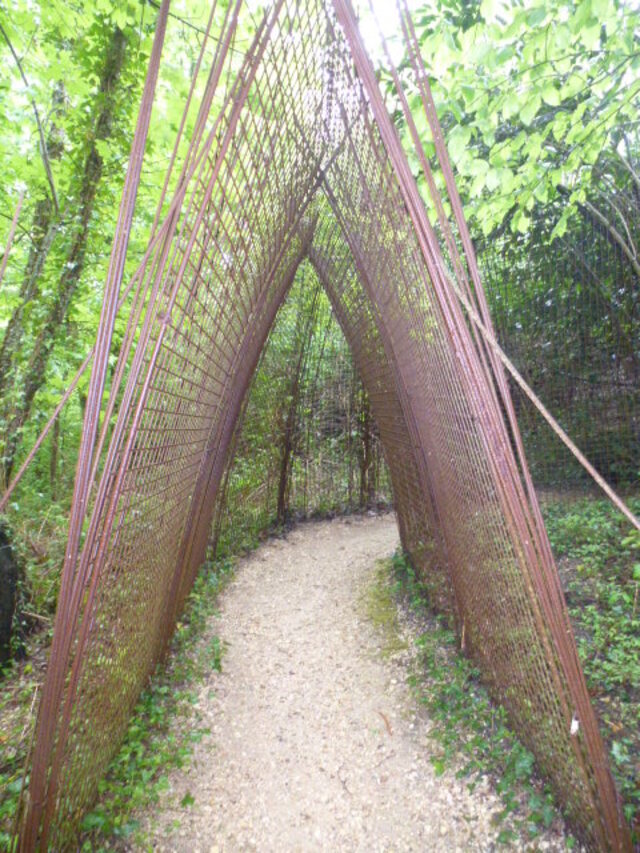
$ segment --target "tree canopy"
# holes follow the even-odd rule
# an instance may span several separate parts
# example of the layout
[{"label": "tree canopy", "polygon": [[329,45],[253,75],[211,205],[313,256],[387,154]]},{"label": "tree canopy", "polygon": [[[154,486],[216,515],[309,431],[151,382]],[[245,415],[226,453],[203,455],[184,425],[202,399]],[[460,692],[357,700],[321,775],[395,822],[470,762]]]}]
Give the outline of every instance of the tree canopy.
[{"label": "tree canopy", "polygon": [[525,3],[484,0],[480,4],[461,0],[424,3],[415,17],[426,68],[433,82],[434,95],[469,216],[478,232],[488,237],[508,225],[514,231],[527,234],[538,207],[554,206],[560,208],[553,236],[565,234],[571,215],[584,204],[616,230],[637,261],[626,205],[619,206],[619,191],[639,192],[637,162],[638,151],[637,101],[640,90],[640,36],[635,5],[624,0],[529,0]]}]

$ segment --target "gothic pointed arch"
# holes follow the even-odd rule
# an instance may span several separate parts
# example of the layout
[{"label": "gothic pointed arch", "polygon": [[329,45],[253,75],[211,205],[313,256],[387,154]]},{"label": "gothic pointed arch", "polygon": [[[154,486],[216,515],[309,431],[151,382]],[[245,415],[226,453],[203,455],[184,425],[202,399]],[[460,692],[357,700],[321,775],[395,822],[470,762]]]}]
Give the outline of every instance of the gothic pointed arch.
[{"label": "gothic pointed arch", "polygon": [[[629,846],[606,756],[579,663],[558,578],[534,494],[527,491],[526,462],[517,456],[517,425],[504,419],[510,408],[505,378],[462,307],[466,292],[448,236],[432,224],[379,89],[348,0],[274,0],[240,64],[228,49],[242,3],[237,0],[216,49],[184,167],[161,225],[154,231],[141,265],[139,302],[115,372],[124,382],[112,394],[114,418],[96,459],[82,455],[49,667],[43,690],[19,849],[62,849],[69,844],[125,729],[140,690],[159,659],[203,557],[211,517],[240,408],[271,327],[301,262],[308,257],[328,294],[368,392],[388,460],[404,545],[431,584],[436,602],[453,612],[466,647],[578,826],[592,843],[621,850]],[[86,435],[94,436],[103,401],[98,394],[87,413]],[[108,348],[95,370],[106,375]]]}]

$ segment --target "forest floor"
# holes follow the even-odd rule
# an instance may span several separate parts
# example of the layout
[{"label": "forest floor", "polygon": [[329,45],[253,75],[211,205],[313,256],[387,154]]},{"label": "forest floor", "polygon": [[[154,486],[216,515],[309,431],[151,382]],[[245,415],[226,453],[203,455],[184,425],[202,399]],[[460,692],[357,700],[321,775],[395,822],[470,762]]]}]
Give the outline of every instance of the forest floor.
[{"label": "forest floor", "polygon": [[[456,767],[434,768],[429,719],[407,682],[417,659],[420,626],[394,597],[392,619],[376,613],[381,558],[388,558],[399,543],[394,516],[357,517],[300,525],[284,539],[271,540],[239,563],[233,580],[221,594],[219,613],[209,621],[200,644],[219,637],[224,649],[221,672],[212,670],[205,678],[193,707],[193,725],[205,725],[210,733],[196,744],[190,765],[172,772],[159,802],[137,817],[139,848],[161,851],[314,850],[494,850],[505,824],[495,819],[502,809],[501,799],[485,775],[471,793],[465,779],[456,777]],[[513,841],[508,849],[566,850],[561,821],[556,820],[531,843]]]}]

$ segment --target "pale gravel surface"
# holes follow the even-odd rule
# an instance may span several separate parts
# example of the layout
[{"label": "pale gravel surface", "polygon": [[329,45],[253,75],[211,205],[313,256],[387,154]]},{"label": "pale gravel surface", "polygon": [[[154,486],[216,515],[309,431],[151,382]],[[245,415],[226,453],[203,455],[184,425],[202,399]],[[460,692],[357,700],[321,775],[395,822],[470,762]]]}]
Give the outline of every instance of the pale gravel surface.
[{"label": "pale gravel surface", "polygon": [[[381,651],[383,639],[369,622],[363,600],[376,577],[376,561],[391,554],[399,542],[393,515],[302,524],[283,540],[271,540],[239,564],[235,578],[221,596],[219,615],[211,621],[204,643],[216,633],[228,645],[221,674],[213,672],[203,685],[195,713],[212,733],[196,746],[194,760],[187,769],[170,774],[170,787],[155,812],[140,816],[151,848],[160,851],[367,851],[450,851],[493,850],[498,831],[490,817],[501,808],[488,784],[471,793],[452,771],[437,778],[429,760],[428,723],[406,687],[406,660],[386,660]],[[535,849],[562,849],[561,835],[538,841]],[[179,806],[186,793],[193,797],[193,806]]]}]

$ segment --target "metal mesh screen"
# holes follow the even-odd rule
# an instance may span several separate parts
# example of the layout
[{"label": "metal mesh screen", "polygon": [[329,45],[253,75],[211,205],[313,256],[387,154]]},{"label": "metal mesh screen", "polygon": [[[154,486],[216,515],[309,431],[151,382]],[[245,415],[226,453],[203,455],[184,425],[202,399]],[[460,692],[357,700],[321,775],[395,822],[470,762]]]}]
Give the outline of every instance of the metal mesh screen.
[{"label": "metal mesh screen", "polygon": [[[434,601],[454,615],[463,643],[584,835],[594,844],[623,850],[629,842],[579,663],[553,560],[535,498],[517,456],[518,428],[504,419],[511,406],[501,368],[468,323],[456,293],[465,283],[450,243],[444,250],[428,218],[383,100],[348,0],[279,0],[267,12],[241,65],[230,62],[228,50],[240,2],[231,7],[208,79],[182,180],[141,266],[139,296],[116,374],[125,380],[111,389],[115,419],[100,452],[80,455],[76,496],[49,669],[43,693],[21,829],[21,849],[60,849],[72,843],[74,831],[123,732],[139,691],[161,655],[207,548],[213,515],[246,396],[272,325],[303,261],[309,261],[311,289],[320,281],[354,356],[387,459],[403,544],[429,583]],[[85,430],[95,429],[101,403],[90,395]],[[93,383],[101,388],[107,361],[96,359]],[[87,505],[88,486],[96,470],[100,477]],[[482,292],[468,290],[470,300],[481,306]]]},{"label": "metal mesh screen", "polygon": [[[604,477],[622,487],[635,483],[640,467],[640,365],[638,361],[640,327],[636,320],[636,274],[620,247],[612,241],[607,231],[582,216],[569,236],[548,242],[555,221],[552,215],[538,223],[532,235],[505,238],[480,249],[479,258],[496,331],[503,346],[527,380]],[[535,412],[516,393],[515,400],[528,459],[536,485],[583,484],[586,478],[585,470],[567,453]],[[636,233],[640,227],[640,215],[635,205],[630,205],[629,227]]]},{"label": "metal mesh screen", "polygon": [[387,469],[376,424],[372,417],[368,396],[356,372],[350,350],[313,267],[307,261],[300,266],[293,287],[278,315],[245,401],[229,454],[229,461],[218,493],[212,540],[212,553],[221,558],[251,547],[270,530],[276,530],[294,520],[390,506],[392,497]]}]

